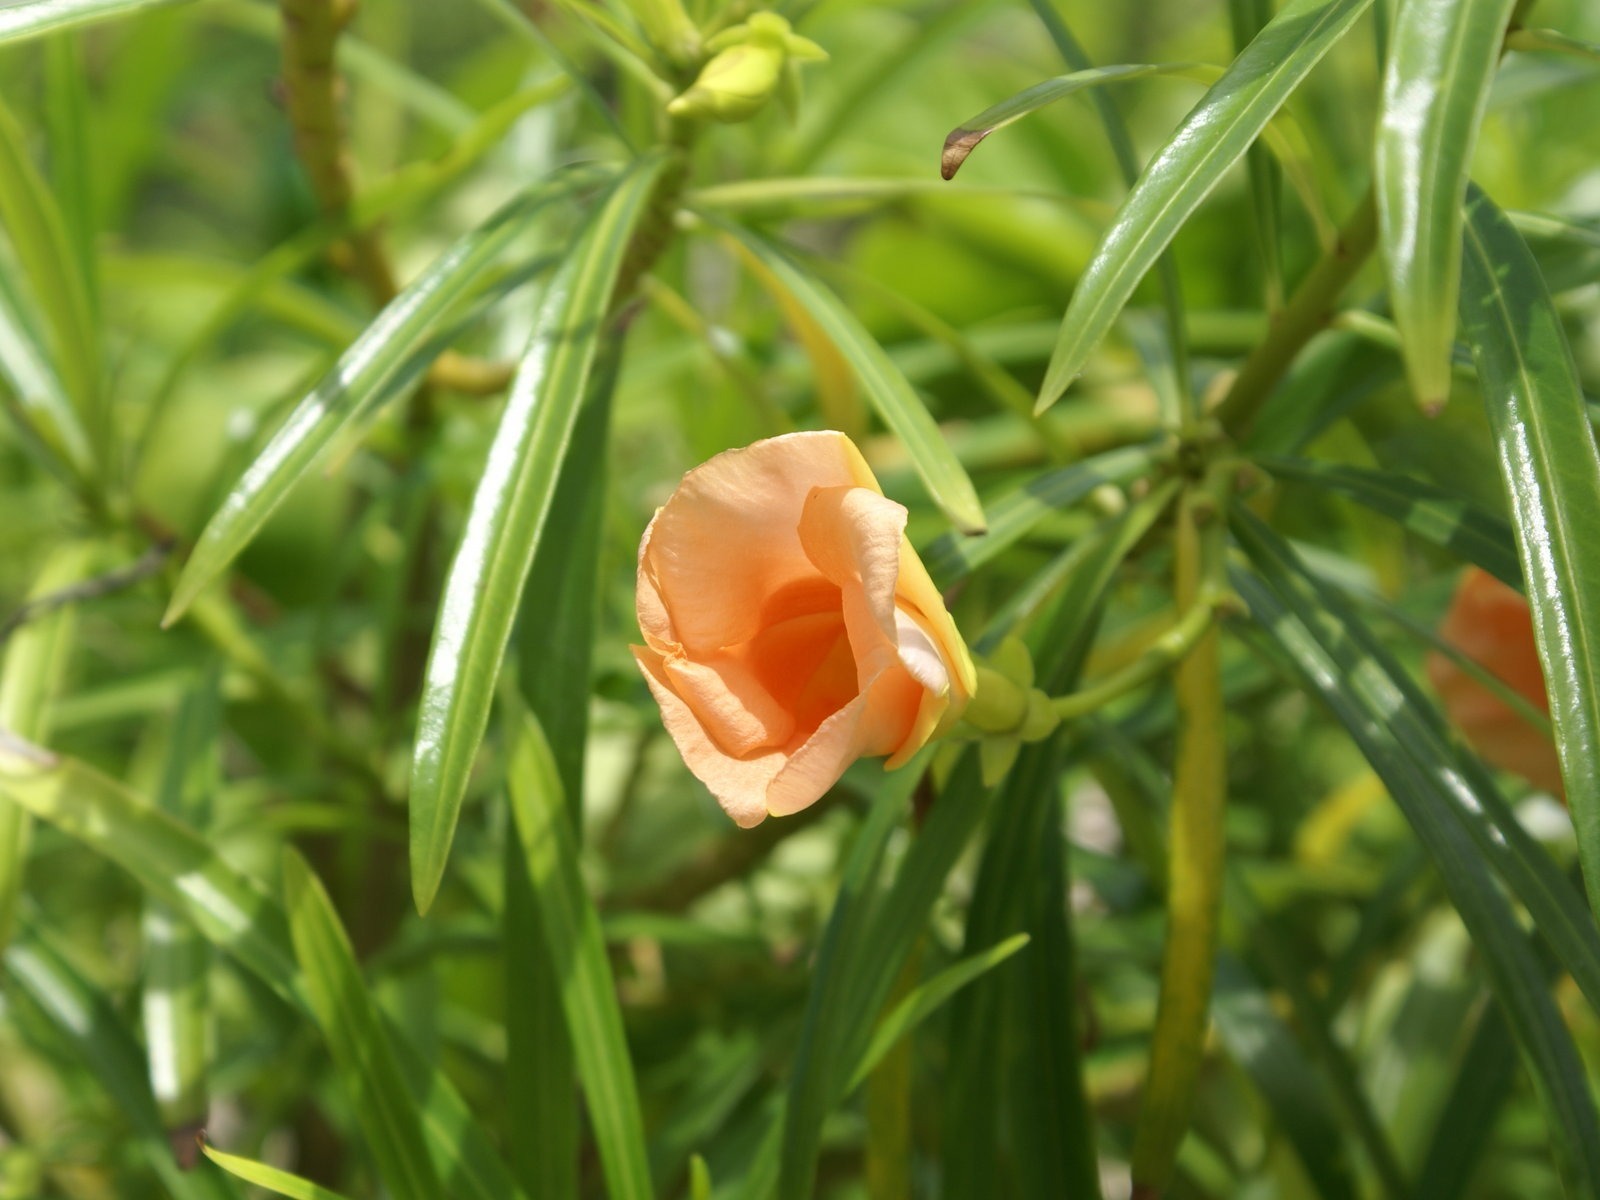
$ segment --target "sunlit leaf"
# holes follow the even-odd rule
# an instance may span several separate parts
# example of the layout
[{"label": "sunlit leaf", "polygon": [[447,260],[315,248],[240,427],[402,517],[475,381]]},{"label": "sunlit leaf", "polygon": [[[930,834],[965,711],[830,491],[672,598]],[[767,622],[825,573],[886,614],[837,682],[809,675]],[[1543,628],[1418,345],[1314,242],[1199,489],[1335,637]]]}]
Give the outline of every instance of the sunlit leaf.
[{"label": "sunlit leaf", "polygon": [[1399,8],[1386,65],[1376,145],[1375,169],[1383,251],[1395,319],[1401,333],[1403,354],[1414,395],[1426,411],[1439,408],[1448,398],[1451,379],[1450,359],[1461,279],[1461,212],[1471,157],[1515,0],[1409,0]]},{"label": "sunlit leaf", "polygon": [[439,888],[473,761],[487,724],[501,659],[511,634],[519,600],[540,543],[566,451],[594,367],[624,256],[666,160],[656,155],[639,162],[610,193],[544,292],[531,337],[475,492],[464,532],[447,576],[424,681],[410,785],[410,856],[413,894],[420,911],[426,912]]},{"label": "sunlit leaf", "polygon": [[1503,476],[1507,486],[1566,790],[1592,905],[1600,912],[1600,716],[1600,456],[1562,323],[1525,244],[1495,206],[1481,193],[1474,193],[1468,207],[1461,314],[1464,331],[1473,348]]}]

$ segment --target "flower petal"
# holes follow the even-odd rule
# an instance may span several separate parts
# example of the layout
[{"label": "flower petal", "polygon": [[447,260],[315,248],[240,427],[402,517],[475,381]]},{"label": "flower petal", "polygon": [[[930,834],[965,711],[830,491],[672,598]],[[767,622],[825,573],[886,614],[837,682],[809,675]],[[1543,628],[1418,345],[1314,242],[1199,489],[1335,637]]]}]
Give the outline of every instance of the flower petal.
[{"label": "flower petal", "polygon": [[799,526],[799,540],[814,569],[840,588],[846,624],[862,688],[899,659],[894,593],[900,568],[900,550],[907,514],[905,508],[876,492],[856,487],[814,488],[805,503]]},{"label": "flower petal", "polygon": [[827,792],[856,758],[885,754],[905,740],[917,717],[920,701],[926,692],[898,662],[871,680],[861,694],[823,723],[804,744],[796,748],[766,790],[766,808],[774,816],[789,815],[809,806]]},{"label": "flower petal", "polygon": [[663,605],[674,639],[692,655],[745,642],[757,632],[764,601],[786,586],[816,573],[801,546],[797,528],[808,495],[817,485],[878,489],[875,480],[854,444],[841,433],[822,431],[785,435],[721,454],[689,473],[655,519],[641,549],[641,578],[648,574]]},{"label": "flower petal", "polygon": [[784,766],[787,757],[781,749],[745,758],[732,757],[712,741],[687,703],[677,695],[665,673],[662,658],[646,647],[630,647],[660,708],[666,728],[691,772],[705,784],[731,818],[743,828],[757,826],[767,815],[765,798],[769,786]]}]

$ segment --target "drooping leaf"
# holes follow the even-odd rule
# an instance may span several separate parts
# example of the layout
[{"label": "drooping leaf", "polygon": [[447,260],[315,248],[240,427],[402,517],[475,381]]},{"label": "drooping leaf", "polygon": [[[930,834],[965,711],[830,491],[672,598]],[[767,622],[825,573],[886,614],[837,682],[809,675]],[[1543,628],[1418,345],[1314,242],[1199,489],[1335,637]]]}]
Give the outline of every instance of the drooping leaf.
[{"label": "drooping leaf", "polygon": [[536,556],[577,416],[595,364],[625,253],[667,160],[655,154],[636,163],[609,194],[546,289],[535,319],[531,342],[520,367],[472,501],[465,528],[447,576],[425,674],[409,791],[412,891],[420,911],[426,912],[440,885],[471,767],[486,728],[501,659],[511,634],[519,600]]},{"label": "drooping leaf", "polygon": [[941,176],[947,180],[954,178],[966,159],[987,136],[1066,96],[1089,87],[1165,74],[1184,74],[1194,72],[1196,63],[1165,63],[1161,64],[1122,64],[1087,69],[1044,81],[1003,100],[964,121],[946,136],[941,157]]},{"label": "drooping leaf", "polygon": [[1348,30],[1372,0],[1291,0],[1242,52],[1145,169],[1100,242],[1069,303],[1041,390],[1036,412],[1051,407],[1067,389],[1148,270],[1224,173],[1241,157],[1305,75]]},{"label": "drooping leaf", "polygon": [[1403,356],[1414,395],[1425,410],[1435,410],[1447,401],[1451,380],[1450,361],[1461,281],[1462,209],[1472,152],[1487,103],[1501,44],[1517,0],[1409,0],[1399,8],[1386,63],[1375,152],[1375,173],[1382,246],[1394,316],[1401,335]]}]

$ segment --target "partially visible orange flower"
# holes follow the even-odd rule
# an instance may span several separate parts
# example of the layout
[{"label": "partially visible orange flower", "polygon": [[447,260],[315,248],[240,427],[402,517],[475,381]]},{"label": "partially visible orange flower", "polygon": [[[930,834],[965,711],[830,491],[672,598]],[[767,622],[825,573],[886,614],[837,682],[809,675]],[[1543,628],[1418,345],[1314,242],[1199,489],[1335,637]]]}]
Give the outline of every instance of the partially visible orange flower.
[{"label": "partially visible orange flower", "polygon": [[855,445],[843,434],[825,431],[784,435],[719,455],[687,474],[644,533],[638,563],[637,612],[646,645],[632,648],[681,755],[736,822],[746,827],[805,808],[821,797],[856,758],[888,755],[890,769],[900,765],[959,716],[976,686],[971,657],[927,571],[905,537],[906,509],[885,497]]},{"label": "partially visible orange flower", "polygon": [[[1541,711],[1548,713],[1549,706],[1529,608],[1523,595],[1477,567],[1466,570],[1438,631],[1440,636],[1507,684]],[[1558,756],[1551,738],[1511,710],[1501,698],[1442,654],[1433,653],[1426,662],[1428,675],[1441,697],[1448,716],[1483,760],[1519,775],[1537,787],[1561,796],[1563,792]]]}]

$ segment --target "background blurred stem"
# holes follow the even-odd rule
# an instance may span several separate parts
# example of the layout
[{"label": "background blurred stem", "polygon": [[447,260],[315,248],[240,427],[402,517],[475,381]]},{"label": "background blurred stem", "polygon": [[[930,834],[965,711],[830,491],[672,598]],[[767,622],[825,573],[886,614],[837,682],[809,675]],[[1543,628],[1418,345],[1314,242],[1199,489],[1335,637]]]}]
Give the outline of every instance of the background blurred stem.
[{"label": "background blurred stem", "polygon": [[1275,314],[1267,336],[1246,359],[1216,414],[1226,430],[1238,440],[1248,434],[1253,420],[1303,348],[1336,314],[1339,297],[1367,260],[1376,244],[1378,226],[1375,193],[1371,186],[1341,229],[1333,247],[1313,266],[1282,310]]}]

